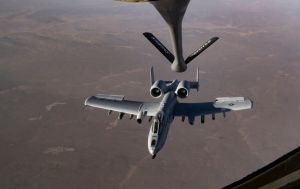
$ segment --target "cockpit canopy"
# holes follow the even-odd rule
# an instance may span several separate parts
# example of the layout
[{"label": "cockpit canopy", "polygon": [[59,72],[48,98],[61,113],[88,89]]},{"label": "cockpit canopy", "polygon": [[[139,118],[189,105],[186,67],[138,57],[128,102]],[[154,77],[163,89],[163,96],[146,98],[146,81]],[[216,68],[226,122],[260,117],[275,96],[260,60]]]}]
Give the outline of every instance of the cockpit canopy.
[{"label": "cockpit canopy", "polygon": [[158,134],[159,130],[159,125],[160,127],[159,120],[157,119],[155,119],[153,123],[152,129],[152,133],[154,134]]}]

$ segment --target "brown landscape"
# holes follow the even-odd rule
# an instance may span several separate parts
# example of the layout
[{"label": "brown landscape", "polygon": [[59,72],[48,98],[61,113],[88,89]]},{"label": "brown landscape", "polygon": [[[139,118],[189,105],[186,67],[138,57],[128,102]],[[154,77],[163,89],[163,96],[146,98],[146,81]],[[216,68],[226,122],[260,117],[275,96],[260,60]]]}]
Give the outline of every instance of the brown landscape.
[{"label": "brown landscape", "polygon": [[[300,142],[300,1],[296,0],[249,0],[245,1],[231,0],[221,0],[209,1],[191,0],[188,10],[183,22],[183,41],[185,58],[211,37],[217,36],[221,39],[190,64],[186,73],[173,73],[167,61],[141,34],[147,31],[153,33],[171,49],[167,26],[153,7],[147,3],[131,4],[106,0],[5,0],[0,3],[0,188],[7,189],[111,189],[160,188],[166,189],[189,188],[215,189],[223,187],[245,176],[299,146]],[[116,113],[108,117],[106,111],[88,108],[84,109],[83,103],[86,97],[99,93],[124,95],[130,100],[158,101],[149,96],[149,69],[153,64],[156,77],[162,79],[195,79],[197,65],[200,69],[200,92],[191,92],[190,97],[183,101],[196,102],[210,101],[223,96],[246,96],[254,101],[254,109],[246,111],[229,113],[225,119],[220,114],[214,122],[208,118],[205,124],[201,124],[198,117],[194,126],[183,123],[177,117],[171,127],[166,145],[153,161],[147,151],[147,137],[150,124],[146,121],[141,125],[126,118],[118,122]]]}]

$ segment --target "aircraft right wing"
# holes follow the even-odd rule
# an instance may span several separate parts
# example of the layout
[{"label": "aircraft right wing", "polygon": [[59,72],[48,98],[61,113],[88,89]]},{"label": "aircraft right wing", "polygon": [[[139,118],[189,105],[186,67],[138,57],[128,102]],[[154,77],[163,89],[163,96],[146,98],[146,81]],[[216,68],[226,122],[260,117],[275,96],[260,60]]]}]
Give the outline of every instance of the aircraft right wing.
[{"label": "aircraft right wing", "polygon": [[178,103],[176,106],[174,114],[176,116],[186,116],[192,119],[197,116],[212,115],[214,115],[218,113],[225,113],[225,112],[241,110],[250,109],[253,107],[253,102],[250,100],[244,97],[221,97],[216,99],[214,102],[196,103]]},{"label": "aircraft right wing", "polygon": [[92,96],[86,99],[85,101],[85,105],[97,108],[99,108],[112,111],[121,112],[119,113],[134,115],[142,117],[147,116],[155,116],[157,112],[158,106],[159,108],[159,103],[143,102],[133,101],[129,101],[124,99],[124,96],[114,95],[109,95],[97,94],[99,95]]}]

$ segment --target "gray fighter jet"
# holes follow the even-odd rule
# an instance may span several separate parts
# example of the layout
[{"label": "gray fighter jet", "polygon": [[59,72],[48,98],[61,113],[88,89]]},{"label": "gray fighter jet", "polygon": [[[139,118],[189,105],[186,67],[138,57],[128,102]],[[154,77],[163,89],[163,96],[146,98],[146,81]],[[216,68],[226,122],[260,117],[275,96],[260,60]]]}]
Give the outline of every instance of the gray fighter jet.
[{"label": "gray fighter jet", "polygon": [[170,61],[172,70],[178,72],[183,72],[187,69],[187,65],[195,58],[215,42],[220,38],[214,37],[209,40],[203,45],[189,56],[189,57],[184,60],[183,56],[182,41],[182,21],[184,16],[190,0],[119,0],[117,1],[132,2],[150,2],[157,10],[164,19],[168,25],[170,31],[173,50],[174,55],[156,38],[153,34],[148,32],[144,33],[144,36]]},{"label": "gray fighter jet", "polygon": [[197,71],[197,81],[185,81],[187,80],[180,81],[176,80],[170,81],[154,80],[154,75],[153,68],[151,68],[150,75],[151,84],[150,91],[151,96],[155,98],[162,98],[161,102],[145,102],[125,100],[124,96],[99,94],[94,96],[88,97],[85,101],[84,105],[108,110],[108,114],[110,114],[114,111],[119,112],[118,119],[122,119],[125,114],[130,114],[129,118],[131,119],[135,118],[138,123],[141,124],[145,117],[149,116],[149,122],[153,119],[148,138],[148,149],[153,158],[155,158],[156,154],[160,151],[165,144],[170,126],[175,117],[181,117],[183,122],[187,116],[190,125],[194,125],[195,117],[199,116],[203,124],[205,120],[205,115],[211,115],[211,117],[214,121],[216,113],[222,113],[224,117],[226,112],[239,110],[252,109],[252,101],[244,97],[226,97],[216,98],[216,100],[212,102],[190,103],[184,103],[178,102],[178,98],[184,99],[188,96],[191,89],[196,89],[198,92],[199,86],[199,71]]}]

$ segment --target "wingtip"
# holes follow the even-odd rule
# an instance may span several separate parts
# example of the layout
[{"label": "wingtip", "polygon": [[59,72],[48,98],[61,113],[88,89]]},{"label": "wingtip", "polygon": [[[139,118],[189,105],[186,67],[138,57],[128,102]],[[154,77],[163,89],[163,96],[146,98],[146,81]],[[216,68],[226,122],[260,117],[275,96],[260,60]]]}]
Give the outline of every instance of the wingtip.
[{"label": "wingtip", "polygon": [[86,97],[84,104],[84,106],[87,106],[88,104],[88,100],[93,97],[91,96],[87,98]]}]

